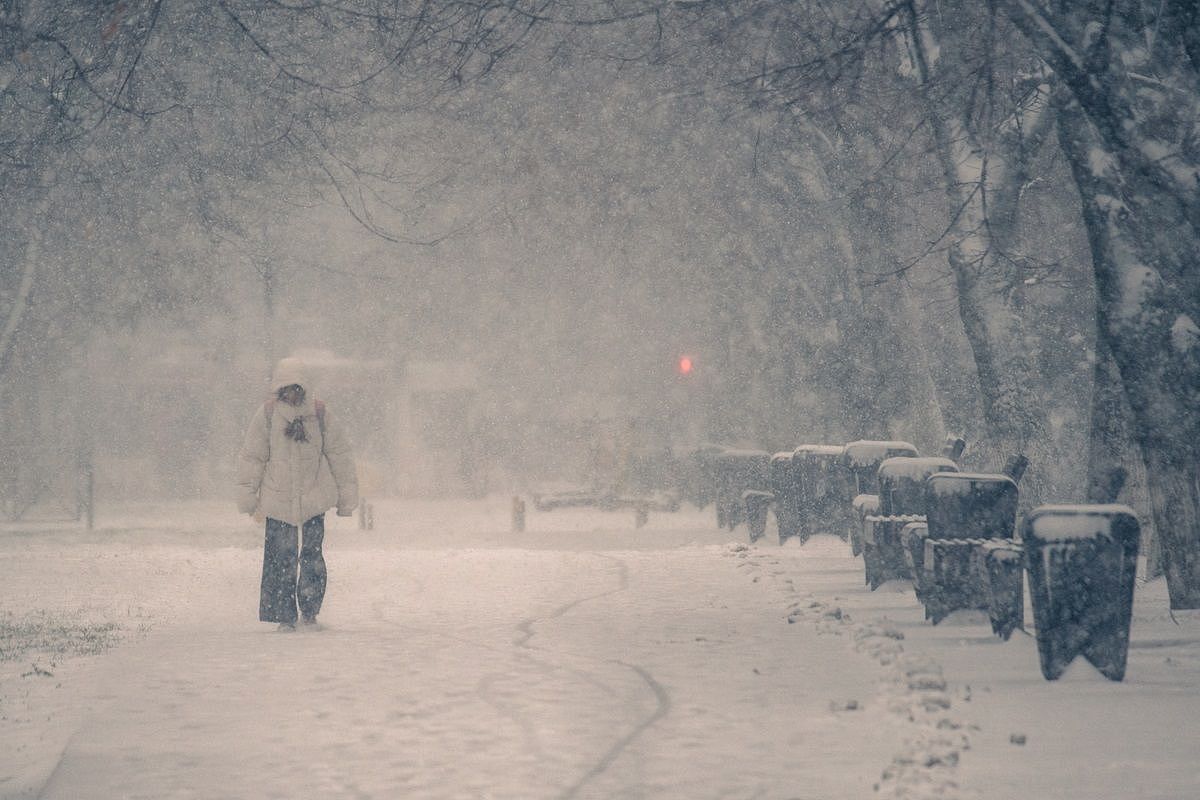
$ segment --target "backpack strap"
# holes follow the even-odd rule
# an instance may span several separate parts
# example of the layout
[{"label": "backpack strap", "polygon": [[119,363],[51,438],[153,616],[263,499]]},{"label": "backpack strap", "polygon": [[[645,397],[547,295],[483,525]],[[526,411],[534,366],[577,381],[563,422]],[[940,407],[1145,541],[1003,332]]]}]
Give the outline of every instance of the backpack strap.
[{"label": "backpack strap", "polygon": [[270,459],[270,437],[272,418],[276,400],[272,397],[265,401],[263,408],[264,410],[265,423],[267,434],[268,460]]}]

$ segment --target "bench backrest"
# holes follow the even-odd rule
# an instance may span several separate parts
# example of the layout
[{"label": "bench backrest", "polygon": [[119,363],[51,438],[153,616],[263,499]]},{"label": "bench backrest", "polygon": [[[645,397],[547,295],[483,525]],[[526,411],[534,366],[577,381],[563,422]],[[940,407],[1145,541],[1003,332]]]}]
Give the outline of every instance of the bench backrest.
[{"label": "bench backrest", "polygon": [[839,457],[843,455],[844,451],[844,445],[812,444],[800,444],[793,452],[794,456],[810,455]]},{"label": "bench backrest", "polygon": [[1124,504],[1096,504],[1092,505],[1041,505],[1029,514],[1023,525],[1023,538],[1046,543],[1078,541],[1086,539],[1107,539],[1120,542],[1132,535],[1136,541],[1139,525],[1135,512]]},{"label": "bench backrest", "polygon": [[917,457],[919,453],[915,446],[908,442],[896,441],[859,440],[845,445],[842,460],[851,473],[856,486],[851,494],[880,494],[877,475],[880,464],[885,460],[892,457]]},{"label": "bench backrest", "polygon": [[880,505],[882,515],[909,515],[925,513],[926,498],[924,488],[926,479],[935,474],[958,471],[957,465],[949,459],[942,457],[893,457],[882,462],[878,471]]},{"label": "bench backrest", "polygon": [[715,445],[704,445],[689,452],[683,463],[680,478],[681,488],[684,495],[698,506],[703,507],[713,500],[716,490],[716,457],[723,449]]},{"label": "bench backrest", "polygon": [[929,476],[924,485],[925,507],[930,539],[969,538],[989,539],[994,538],[1012,538],[1014,534],[1018,501],[1017,483],[1004,474],[942,473]]},{"label": "bench backrest", "polygon": [[797,477],[792,452],[780,452],[772,456],[769,467],[769,482],[771,490],[778,495],[788,495],[797,491]]},{"label": "bench backrest", "polygon": [[749,489],[761,490],[768,488],[768,477],[771,455],[765,451],[745,450],[727,450],[717,454],[715,463],[718,475],[718,484],[723,490],[735,492],[739,497],[742,491]]},{"label": "bench backrest", "polygon": [[802,445],[794,451],[793,460],[796,475],[800,485],[800,495],[807,503],[816,503],[825,501],[838,502],[847,502],[854,494],[851,490],[853,478],[845,466],[843,448],[839,445]]}]

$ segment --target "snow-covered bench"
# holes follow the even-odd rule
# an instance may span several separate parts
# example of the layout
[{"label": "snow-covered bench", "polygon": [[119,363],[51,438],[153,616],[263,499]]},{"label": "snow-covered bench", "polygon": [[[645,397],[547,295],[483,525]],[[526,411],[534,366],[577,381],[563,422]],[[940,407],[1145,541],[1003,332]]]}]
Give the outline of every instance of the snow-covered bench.
[{"label": "snow-covered bench", "polygon": [[1023,624],[1023,574],[1028,572],[1041,669],[1046,680],[1057,679],[1076,656],[1082,655],[1110,680],[1122,680],[1125,672],[1140,530],[1134,511],[1123,505],[1041,505],[1025,518],[1020,540],[1013,537],[1018,496],[1015,481],[1007,475],[939,474],[929,478],[926,529],[910,525],[912,545],[919,539],[924,543],[923,575],[918,584],[928,616],[935,624],[955,609],[987,609],[993,630],[1005,640]]},{"label": "snow-covered bench", "polygon": [[715,486],[715,496],[718,526],[733,530],[746,519],[746,508],[743,497],[745,491],[768,491],[768,472],[771,455],[765,451],[726,449],[712,455]]},{"label": "snow-covered bench", "polygon": [[924,521],[926,495],[924,488],[926,478],[939,473],[956,472],[958,468],[952,460],[942,457],[895,457],[884,460],[878,469],[879,493],[879,514],[863,516],[862,543],[866,583],[874,590],[886,580],[913,577],[900,538],[901,532],[907,524]]},{"label": "snow-covered bench", "polygon": [[681,496],[699,509],[703,509],[716,499],[716,457],[725,449],[718,445],[706,444],[692,450],[682,459],[678,479],[678,488]]},{"label": "snow-covered bench", "polygon": [[837,532],[842,534],[849,526],[846,503],[851,495],[852,478],[843,461],[844,449],[843,445],[813,444],[802,444],[795,449],[792,461],[796,484],[799,525],[798,534],[802,540],[817,532]]},{"label": "snow-covered bench", "polygon": [[[970,557],[973,579],[971,596],[964,607],[977,607],[987,610],[994,634],[1007,641],[1015,629],[1024,628],[1023,597],[1023,547],[1012,539],[971,539],[964,542],[971,547]],[[918,600],[925,606],[926,619],[932,619],[932,608],[945,601],[938,590],[933,570],[927,571],[925,567],[926,546],[929,536],[927,522],[907,524],[901,531],[900,538],[913,578],[914,590]]]},{"label": "snow-covered bench", "polygon": [[849,494],[852,498],[852,519],[849,537],[854,555],[862,554],[864,518],[867,514],[879,514],[878,468],[886,458],[902,456],[915,457],[919,455],[917,448],[909,442],[890,440],[858,440],[844,445],[841,462],[849,474],[850,489]]},{"label": "snow-covered bench", "polygon": [[[910,531],[906,544],[910,559],[916,561],[915,550],[923,546],[918,596],[926,606],[926,615],[935,625],[954,611],[962,609],[988,610],[995,631],[1006,639],[1022,622],[1020,616],[1012,620],[1012,603],[996,603],[996,613],[1007,609],[1008,617],[992,616],[992,597],[1012,599],[1014,591],[1018,598],[1021,592],[1021,571],[1005,570],[1008,550],[991,546],[992,541],[1012,544],[1015,531],[1018,495],[1017,483],[1005,474],[943,473],[930,476],[924,487],[926,518],[926,529]],[[1016,603],[1015,613],[1021,615],[1021,603]]]},{"label": "snow-covered bench", "polygon": [[1105,676],[1118,682],[1125,676],[1140,530],[1134,511],[1125,505],[1108,504],[1104,505],[1051,505],[1038,507],[1025,520],[1022,531],[1025,565],[1028,571],[1041,670],[1047,680],[1057,679],[1076,656],[1082,655]]},{"label": "snow-covered bench", "polygon": [[879,495],[878,470],[883,461],[893,457],[918,457],[919,453],[916,447],[909,442],[888,440],[857,440],[843,446],[842,464],[849,470],[854,487],[853,495],[872,494]]}]

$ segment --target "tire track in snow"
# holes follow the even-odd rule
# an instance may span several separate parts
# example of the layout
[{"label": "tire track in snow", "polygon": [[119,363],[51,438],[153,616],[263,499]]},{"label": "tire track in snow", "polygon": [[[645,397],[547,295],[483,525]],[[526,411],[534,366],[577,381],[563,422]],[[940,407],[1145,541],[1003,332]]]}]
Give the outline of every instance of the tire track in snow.
[{"label": "tire track in snow", "polygon": [[[537,635],[535,628],[538,624],[562,617],[580,605],[625,591],[629,585],[629,566],[620,559],[602,554],[592,554],[616,563],[619,584],[614,588],[590,595],[579,597],[554,609],[542,616],[526,618],[514,627],[520,634],[512,640],[516,656],[526,663],[531,665],[547,676],[557,672],[565,672],[597,688],[605,694],[611,696],[615,694],[613,689],[593,674],[578,668],[555,663],[535,656],[534,652],[554,654],[544,648],[531,645],[530,641]],[[545,756],[536,725],[518,705],[499,699],[495,687],[500,681],[513,675],[512,671],[492,673],[480,680],[476,686],[476,693],[483,701],[511,720],[519,728],[527,750],[540,759]]]},{"label": "tire track in snow", "polygon": [[[651,714],[611,746],[593,766],[559,796],[563,800],[576,797],[581,790],[595,779],[606,772],[623,752],[651,727],[669,714],[672,706],[670,695],[664,686],[658,682],[650,672],[642,666],[618,660],[605,660],[606,663],[619,665],[636,673],[646,684],[655,697],[656,707]],[[596,553],[595,555],[608,559],[616,563],[619,571],[619,585],[614,589],[576,599],[557,608],[545,616],[525,620],[516,627],[523,634],[513,641],[518,648],[544,650],[528,643],[536,634],[535,625],[562,617],[581,604],[613,595],[627,590],[629,586],[629,569],[625,561],[613,556]],[[585,674],[572,669],[575,674]]]},{"label": "tire track in snow", "polygon": [[594,779],[606,772],[623,752],[646,731],[670,713],[672,705],[669,692],[642,666],[619,661],[612,661],[637,673],[652,691],[655,696],[657,706],[654,712],[613,745],[592,768],[559,796],[563,800],[576,797],[581,790]]},{"label": "tire track in snow", "polygon": [[[670,713],[672,704],[669,692],[645,667],[615,659],[604,659],[602,663],[618,665],[637,674],[655,696],[655,710],[609,747],[592,767],[559,795],[562,800],[568,800],[577,796],[581,790],[608,770],[624,751],[653,726]],[[547,614],[526,619],[514,626],[521,634],[513,640],[513,646],[523,651],[555,652],[529,643],[538,634],[535,626],[562,617],[581,605],[626,591],[630,584],[628,564],[622,559],[605,554],[592,553],[616,564],[619,578],[617,587],[601,592],[577,598],[554,609]],[[611,688],[587,672],[546,662],[527,654],[529,660],[553,671],[567,671],[600,688],[608,694],[612,694]],[[505,711],[524,729],[528,723],[517,718],[517,712]],[[527,730],[536,738],[536,731],[530,726]],[[506,711],[500,704],[493,703],[499,710]],[[536,751],[541,752],[539,742]]]},{"label": "tire track in snow", "polygon": [[618,587],[594,594],[580,597],[554,609],[546,615],[525,619],[514,627],[522,634],[512,642],[516,647],[527,649],[538,649],[529,644],[530,640],[537,635],[534,629],[536,625],[562,617],[578,606],[584,603],[610,596],[627,590],[629,586],[629,567],[623,560],[616,557],[598,553],[591,554],[617,563],[619,582]]}]

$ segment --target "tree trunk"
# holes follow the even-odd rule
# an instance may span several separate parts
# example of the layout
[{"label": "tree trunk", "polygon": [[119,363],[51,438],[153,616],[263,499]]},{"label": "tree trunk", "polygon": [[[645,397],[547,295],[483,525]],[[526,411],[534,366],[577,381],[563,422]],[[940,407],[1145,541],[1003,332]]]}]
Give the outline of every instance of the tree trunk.
[{"label": "tree trunk", "polygon": [[1200,548],[1197,541],[1197,533],[1200,529],[1200,475],[1193,454],[1154,452],[1146,459],[1147,481],[1156,529],[1162,537],[1162,565],[1168,584],[1172,609],[1200,609]]},{"label": "tree trunk", "polygon": [[1160,540],[1157,534],[1146,488],[1146,471],[1137,444],[1132,441],[1129,422],[1130,414],[1119,370],[1102,337],[1098,337],[1090,418],[1086,500],[1090,503],[1114,503],[1124,497],[1126,503],[1134,508],[1141,523],[1141,551],[1146,560],[1146,578],[1151,579],[1162,576]]},{"label": "tree trunk", "polygon": [[[39,200],[34,204],[26,226],[27,238],[23,253],[22,277],[15,289],[12,305],[7,310],[4,317],[4,324],[0,331],[0,378],[4,375],[10,360],[10,355],[29,304],[35,283],[35,279],[42,257],[42,229],[50,203],[50,189],[43,189]],[[53,172],[44,176],[45,181],[54,181]]]},{"label": "tree trunk", "polygon": [[825,215],[830,236],[831,263],[829,267],[835,290],[829,310],[837,325],[840,349],[844,352],[843,362],[846,366],[845,381],[841,386],[843,427],[850,439],[874,436],[883,417],[878,404],[879,365],[875,351],[879,332],[865,309],[860,283],[860,269],[855,244],[835,195],[828,167],[836,157],[835,149],[822,132],[805,123],[800,132],[813,154],[813,169],[799,174],[798,179],[813,202]]},{"label": "tree trunk", "polygon": [[21,281],[17,287],[11,306],[7,311],[4,325],[0,332],[0,377],[4,374],[9,360],[8,356],[25,313],[33,287],[38,264],[40,244],[40,234],[31,228],[24,254],[24,264]]},{"label": "tree trunk", "polygon": [[924,452],[932,454],[937,452],[936,447],[944,442],[947,426],[929,360],[924,326],[907,285],[898,281],[896,307],[900,318],[909,334],[908,345],[902,357],[910,370],[910,400],[909,417],[912,430],[912,441]]},{"label": "tree trunk", "polygon": [[[1196,273],[1196,232],[1174,212],[1180,202],[1167,185],[1117,171],[1115,159],[1074,98],[1063,98],[1060,113],[1060,139],[1079,189],[1096,274],[1099,333],[1103,346],[1110,348],[1129,402],[1134,438],[1145,460],[1147,485],[1155,528],[1162,545],[1162,559],[1173,609],[1200,609],[1200,493],[1197,489],[1197,465],[1200,460],[1200,352],[1194,320],[1200,319],[1200,294]],[[1190,265],[1181,262],[1180,245],[1193,251]]]},{"label": "tree trunk", "polygon": [[884,210],[890,206],[888,198],[873,197],[862,203],[845,204],[836,198],[846,197],[846,185],[860,182],[861,176],[844,176],[843,164],[861,165],[865,159],[851,147],[833,141],[806,118],[799,123],[799,132],[812,152],[812,168],[799,176],[806,191],[825,214],[835,256],[832,266],[837,292],[831,309],[838,323],[849,379],[842,387],[849,435],[853,438],[911,438],[927,449],[940,443],[945,433],[943,418],[907,288],[898,278],[878,286],[870,273],[886,274],[894,270],[891,224]]},{"label": "tree trunk", "polygon": [[1092,503],[1108,503],[1117,501],[1112,488],[1118,481],[1123,484],[1128,472],[1125,466],[1128,450],[1128,436],[1125,423],[1124,390],[1116,364],[1102,337],[1097,342],[1090,416],[1087,491],[1087,502]]},{"label": "tree trunk", "polygon": [[1012,243],[996,240],[997,231],[1006,230],[1016,236],[1018,197],[1004,197],[996,205],[1004,210],[993,229],[986,198],[989,193],[999,197],[1020,192],[1025,159],[1034,151],[1024,146],[998,147],[985,159],[969,132],[966,118],[948,111],[934,99],[934,69],[928,54],[932,35],[923,24],[915,6],[911,7],[909,44],[937,158],[943,174],[950,228],[949,264],[954,276],[959,312],[974,359],[989,442],[983,444],[983,458],[997,465],[1014,453],[1029,454],[1034,478],[1022,493],[1024,503],[1037,498],[1040,483],[1036,475],[1046,468],[1045,437],[1047,428],[1044,411],[1033,392],[1032,357],[1022,333],[1022,319],[1014,301],[1012,266],[1000,257]]},{"label": "tree trunk", "polygon": [[1002,458],[1014,452],[1027,452],[1037,443],[1045,428],[1038,406],[1029,391],[1033,384],[1029,369],[1030,358],[1021,342],[1019,319],[1004,300],[1008,284],[1001,276],[1002,268],[985,248],[961,241],[952,244],[948,258],[954,274],[959,313],[971,348],[978,376],[984,417],[994,455]]}]

